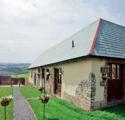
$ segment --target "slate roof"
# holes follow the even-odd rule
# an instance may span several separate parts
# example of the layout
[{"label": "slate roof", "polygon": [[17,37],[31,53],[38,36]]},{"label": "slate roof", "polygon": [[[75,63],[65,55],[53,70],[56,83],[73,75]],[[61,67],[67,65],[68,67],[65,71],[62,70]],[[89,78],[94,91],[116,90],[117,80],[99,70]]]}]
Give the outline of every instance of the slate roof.
[{"label": "slate roof", "polygon": [[[68,60],[77,58],[91,55],[96,56],[101,56],[117,58],[124,58],[125,60],[125,27],[121,26],[105,20],[101,19],[94,22],[87,27],[81,30],[69,38],[60,43],[53,47],[49,49],[43,53],[33,62],[29,68],[32,68],[47,65],[56,63]],[[74,47],[72,47],[72,41],[74,41]]]},{"label": "slate roof", "polygon": [[118,25],[104,20],[101,20],[101,22],[97,38],[95,44],[95,48],[94,46],[93,53],[91,54],[98,56],[103,56],[117,58],[125,58],[125,27],[123,26]]}]

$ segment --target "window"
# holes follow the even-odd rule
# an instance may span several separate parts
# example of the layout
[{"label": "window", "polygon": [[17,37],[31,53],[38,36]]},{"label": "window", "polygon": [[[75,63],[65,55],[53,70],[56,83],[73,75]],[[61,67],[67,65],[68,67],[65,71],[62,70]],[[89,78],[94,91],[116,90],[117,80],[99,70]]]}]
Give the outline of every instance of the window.
[{"label": "window", "polygon": [[112,71],[112,75],[111,73],[112,79],[120,79],[120,65],[118,64],[113,64],[111,65]]},{"label": "window", "polygon": [[117,65],[117,79],[121,78],[120,77],[120,67],[121,66]]},{"label": "window", "polygon": [[116,79],[116,65],[114,64],[112,64],[112,79]]},{"label": "window", "polygon": [[75,46],[75,44],[73,40],[72,42],[72,48],[76,47]]}]

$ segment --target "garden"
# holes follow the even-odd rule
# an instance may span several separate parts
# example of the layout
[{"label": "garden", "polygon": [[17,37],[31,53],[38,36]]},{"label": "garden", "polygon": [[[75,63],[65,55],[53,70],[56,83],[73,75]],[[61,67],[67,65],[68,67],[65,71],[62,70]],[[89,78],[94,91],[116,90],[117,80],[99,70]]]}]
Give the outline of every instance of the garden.
[{"label": "garden", "polygon": [[[95,112],[89,112],[85,111],[78,107],[73,104],[63,100],[55,98],[50,98],[48,103],[46,104],[45,109],[45,116],[46,120],[125,120],[125,104],[121,104],[117,106],[104,109],[93,111]],[[30,105],[36,116],[37,120],[43,120],[43,117],[44,105],[39,99],[40,95],[41,97],[41,92],[36,88],[28,86],[24,86],[19,88],[21,93],[26,99]],[[0,98],[1,98],[5,96],[11,95],[13,93],[13,89],[10,87],[0,87]],[[10,102],[10,103],[7,108],[7,116],[6,120],[13,120],[13,102]],[[4,120],[4,110],[2,106],[0,106],[0,120]]]},{"label": "garden", "polygon": [[[85,111],[78,107],[70,103],[63,100],[62,100],[55,98],[51,98],[46,106],[46,119],[49,120],[125,120],[125,104],[122,104],[118,106],[104,109],[100,110],[97,110],[93,112],[89,112]],[[36,99],[40,96],[40,92],[35,88],[29,87],[22,87],[21,89],[21,93],[23,94],[30,104],[38,120],[42,120],[43,114],[43,105],[39,99]]]}]

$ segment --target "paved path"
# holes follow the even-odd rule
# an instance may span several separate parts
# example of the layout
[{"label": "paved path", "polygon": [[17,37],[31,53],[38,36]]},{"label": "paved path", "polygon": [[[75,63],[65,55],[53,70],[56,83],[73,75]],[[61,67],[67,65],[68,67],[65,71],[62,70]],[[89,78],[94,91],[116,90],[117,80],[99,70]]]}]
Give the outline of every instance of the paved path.
[{"label": "paved path", "polygon": [[14,120],[36,120],[35,117],[35,116],[32,110],[31,109],[31,108],[28,103],[22,95],[21,96],[20,90],[18,86],[14,86],[13,90],[14,104]]}]

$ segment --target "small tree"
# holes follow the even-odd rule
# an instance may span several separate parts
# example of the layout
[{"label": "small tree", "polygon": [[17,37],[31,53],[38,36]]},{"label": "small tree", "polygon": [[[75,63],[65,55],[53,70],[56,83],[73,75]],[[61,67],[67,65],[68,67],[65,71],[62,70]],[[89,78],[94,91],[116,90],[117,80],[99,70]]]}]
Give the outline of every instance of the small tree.
[{"label": "small tree", "polygon": [[4,108],[4,120],[6,120],[6,108],[12,100],[13,99],[12,96],[6,96],[2,98],[0,102],[2,107]]},{"label": "small tree", "polygon": [[45,120],[45,115],[46,109],[45,111],[46,107],[45,107],[49,100],[49,96],[46,94],[45,85],[45,78],[44,80],[44,87],[42,87],[38,90],[41,92],[41,96],[40,97],[41,103],[43,103],[43,120]]}]

